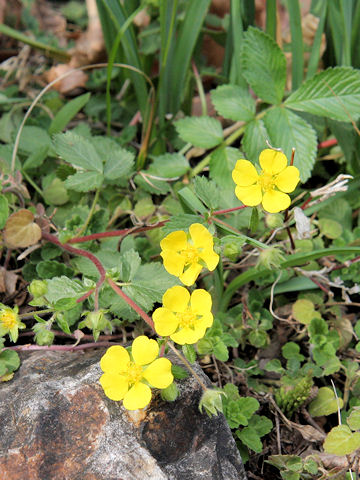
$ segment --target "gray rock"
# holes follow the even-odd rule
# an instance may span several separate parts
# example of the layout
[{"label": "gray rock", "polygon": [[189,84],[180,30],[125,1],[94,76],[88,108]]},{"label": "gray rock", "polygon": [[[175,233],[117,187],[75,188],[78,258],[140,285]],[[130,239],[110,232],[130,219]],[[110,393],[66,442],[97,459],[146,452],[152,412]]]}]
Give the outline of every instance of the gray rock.
[{"label": "gray rock", "polygon": [[98,380],[101,374],[98,361],[105,351],[101,349],[90,352],[39,352],[22,354],[22,365],[12,381],[0,385],[0,479],[17,480],[245,480],[246,477],[240,456],[223,415],[209,419],[206,414],[200,414],[198,407],[201,390],[197,382],[191,377],[178,383],[181,395],[175,402],[165,402],[156,394],[146,411],[127,412],[120,403],[109,400],[104,394]]}]

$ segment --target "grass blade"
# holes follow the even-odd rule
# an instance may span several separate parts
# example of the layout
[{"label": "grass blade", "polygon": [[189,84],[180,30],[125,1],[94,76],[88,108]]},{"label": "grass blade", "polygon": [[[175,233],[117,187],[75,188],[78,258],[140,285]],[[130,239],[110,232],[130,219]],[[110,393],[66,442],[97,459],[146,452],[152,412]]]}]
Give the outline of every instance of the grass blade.
[{"label": "grass blade", "polygon": [[269,35],[276,41],[277,16],[277,4],[276,0],[267,0],[266,3],[266,33]]},{"label": "grass blade", "polygon": [[317,71],[320,58],[320,51],[322,36],[324,29],[325,22],[327,9],[327,0],[318,0],[313,6],[312,4],[311,13],[319,18],[319,22],[317,30],[314,39],[309,60],[306,76],[306,79],[311,78]]},{"label": "grass blade", "polygon": [[301,17],[299,1],[295,0],[288,0],[287,4],[288,8],[290,24],[291,36],[292,67],[292,90],[296,90],[301,84],[303,80],[304,64],[304,52],[302,32],[301,21]]},{"label": "grass blade", "polygon": [[240,85],[246,85],[245,81],[242,76],[241,72],[240,55],[242,42],[243,32],[243,26],[241,14],[241,9],[240,0],[232,0],[231,2],[230,19],[231,23],[232,41],[232,47],[233,53],[230,72],[230,83]]}]

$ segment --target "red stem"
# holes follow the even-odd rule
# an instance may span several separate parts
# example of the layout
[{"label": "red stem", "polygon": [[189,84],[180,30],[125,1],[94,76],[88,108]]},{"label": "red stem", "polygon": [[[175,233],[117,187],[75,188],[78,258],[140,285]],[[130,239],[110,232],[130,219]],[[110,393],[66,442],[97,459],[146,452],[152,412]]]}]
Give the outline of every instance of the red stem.
[{"label": "red stem", "polygon": [[150,316],[145,313],[136,303],[121,290],[111,278],[107,278],[107,281],[113,290],[129,304],[143,319],[155,332],[155,329],[153,321]]},{"label": "red stem", "polygon": [[217,215],[224,214],[239,210],[246,208],[248,207],[245,205],[241,205],[243,206],[240,206],[228,209],[220,210],[213,212],[212,211],[212,215]]},{"label": "red stem", "polygon": [[[92,261],[98,270],[100,275],[100,277],[96,285],[95,292],[95,310],[99,309],[98,308],[98,292],[100,287],[103,283],[107,274],[105,269],[97,257],[91,253],[85,250],[76,248],[66,244],[61,243],[56,236],[42,231],[42,237],[46,240],[73,254],[85,257]],[[92,290],[81,297],[81,301],[90,296],[93,291]]]},{"label": "red stem", "polygon": [[79,243],[86,242],[99,239],[120,236],[125,236],[131,233],[136,233],[162,227],[169,220],[164,220],[153,225],[141,227],[134,227],[126,229],[120,230],[115,230],[113,231],[96,233],[80,237],[75,237],[67,241],[68,244]]}]

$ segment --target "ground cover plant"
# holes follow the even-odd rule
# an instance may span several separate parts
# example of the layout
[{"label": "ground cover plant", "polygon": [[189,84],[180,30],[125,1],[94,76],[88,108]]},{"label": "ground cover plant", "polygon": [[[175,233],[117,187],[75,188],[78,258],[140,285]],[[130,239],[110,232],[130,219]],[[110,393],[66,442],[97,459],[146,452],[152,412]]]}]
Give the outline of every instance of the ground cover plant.
[{"label": "ground cover plant", "polygon": [[[39,17],[31,15],[37,1],[19,2],[22,33],[15,31],[16,19],[4,10],[7,24],[1,25],[2,41],[21,51],[14,61],[1,63],[0,163],[1,167],[0,222],[2,233],[0,284],[0,381],[11,381],[20,363],[17,351],[86,349],[109,346],[101,361],[103,394],[132,410],[146,407],[154,394],[173,402],[178,394],[176,383],[193,371],[191,366],[197,359],[215,387],[208,389],[199,378],[204,391],[199,408],[211,416],[223,412],[232,430],[250,478],[282,478],[287,480],[359,477],[360,424],[359,213],[359,149],[360,83],[358,41],[360,1],[312,0],[307,16],[301,10],[302,3],[268,1],[257,9],[255,2],[231,1],[227,12],[220,12],[211,0],[134,1],[97,0],[96,5],[107,53],[106,62],[98,55],[90,65],[79,62],[79,43],[64,48],[58,38],[41,27]],[[64,3],[61,14],[80,36],[87,22],[81,1]],[[70,67],[40,86],[36,70],[51,68],[44,55],[70,61]],[[222,48],[221,66],[211,62],[205,45],[209,40]],[[72,98],[58,92],[75,72],[81,75]],[[182,359],[185,368],[173,366],[166,355],[171,351]],[[280,35],[288,23],[289,35]]]}]

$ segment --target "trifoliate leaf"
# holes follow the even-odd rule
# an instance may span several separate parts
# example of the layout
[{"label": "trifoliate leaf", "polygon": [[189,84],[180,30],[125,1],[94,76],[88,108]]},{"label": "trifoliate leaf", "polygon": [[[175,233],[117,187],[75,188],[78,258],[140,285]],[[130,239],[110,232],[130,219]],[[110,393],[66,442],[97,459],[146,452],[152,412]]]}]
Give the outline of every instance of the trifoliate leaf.
[{"label": "trifoliate leaf", "polygon": [[337,67],[330,68],[317,74],[302,84],[299,89],[292,93],[285,102],[286,107],[330,118],[339,121],[350,122],[359,118],[360,114],[360,72],[350,67]]},{"label": "trifoliate leaf", "polygon": [[318,392],[316,399],[311,402],[309,406],[309,413],[314,417],[326,415],[329,415],[336,412],[343,407],[343,400],[340,398],[336,399],[334,392],[331,388],[327,387],[321,387]]},{"label": "trifoliate leaf", "polygon": [[11,248],[25,248],[38,242],[41,238],[41,228],[34,221],[34,216],[32,212],[26,209],[22,209],[10,215],[6,222],[4,232],[4,238],[7,245]]},{"label": "trifoliate leaf", "polygon": [[285,55],[275,41],[268,35],[257,28],[249,27],[244,34],[241,55],[241,61],[242,73],[255,93],[259,97],[267,103],[276,104],[280,103],[284,94],[286,79],[286,62]]},{"label": "trifoliate leaf", "polygon": [[198,196],[205,205],[212,209],[219,207],[220,197],[219,192],[219,188],[214,181],[209,180],[204,176],[197,176],[194,180],[194,186],[196,195]]},{"label": "trifoliate leaf", "polygon": [[350,428],[346,425],[340,425],[333,428],[328,434],[323,445],[324,451],[327,453],[333,454],[341,456],[344,455],[348,455],[354,452],[360,448],[360,432],[351,432]]},{"label": "trifoliate leaf", "polygon": [[81,297],[88,289],[82,284],[79,281],[73,280],[65,276],[55,277],[51,279],[47,280],[47,290],[46,295],[44,295],[49,303],[55,303],[62,299],[73,298],[77,299]]},{"label": "trifoliate leaf", "polygon": [[232,85],[231,84],[218,86],[215,90],[211,90],[211,99],[218,113],[225,118],[235,121],[243,121],[247,122],[253,119],[255,114],[255,101],[247,89],[241,87],[236,85]]},{"label": "trifoliate leaf", "polygon": [[220,144],[223,140],[223,132],[221,124],[217,119],[206,116],[200,117],[188,117],[178,120],[175,124],[176,129],[181,139],[197,147],[206,148],[212,148]]},{"label": "trifoliate leaf", "polygon": [[125,149],[118,147],[117,149],[112,151],[106,155],[106,159],[104,169],[104,176],[107,181],[113,181],[124,178],[128,178],[133,170],[134,164],[134,154]]}]

